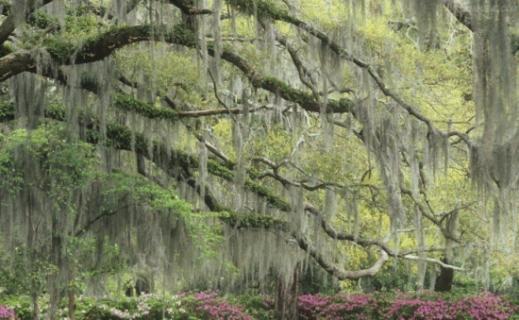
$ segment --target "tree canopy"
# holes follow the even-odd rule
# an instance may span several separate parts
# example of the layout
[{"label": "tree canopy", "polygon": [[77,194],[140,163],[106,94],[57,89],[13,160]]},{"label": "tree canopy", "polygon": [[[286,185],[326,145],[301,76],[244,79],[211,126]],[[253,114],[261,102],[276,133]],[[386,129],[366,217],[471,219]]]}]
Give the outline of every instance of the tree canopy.
[{"label": "tree canopy", "polygon": [[0,6],[0,250],[6,258],[5,278],[24,271],[31,276],[10,290],[30,292],[37,310],[37,297],[44,292],[50,296],[49,318],[53,319],[64,293],[78,292],[77,283],[84,283],[82,291],[101,295],[114,278],[129,272],[151,278],[155,289],[172,290],[215,288],[232,291],[252,287],[267,288],[275,278],[286,302],[300,276],[314,272],[323,284],[327,278],[345,290],[360,284],[363,288],[448,291],[455,283],[499,291],[514,287],[517,277],[518,203],[519,155],[517,61],[519,46],[519,3],[515,0],[402,0],[398,1],[346,0],[2,0]]}]

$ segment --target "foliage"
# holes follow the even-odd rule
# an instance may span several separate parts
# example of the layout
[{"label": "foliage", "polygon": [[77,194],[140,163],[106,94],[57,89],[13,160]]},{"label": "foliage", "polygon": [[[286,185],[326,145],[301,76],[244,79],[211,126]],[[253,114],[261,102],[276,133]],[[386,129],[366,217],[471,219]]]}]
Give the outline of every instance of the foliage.
[{"label": "foliage", "polygon": [[216,293],[212,292],[201,292],[193,294],[182,294],[175,296],[149,296],[145,295],[135,299],[124,299],[116,302],[112,301],[100,301],[85,313],[84,320],[117,320],[121,319],[148,320],[163,319],[164,316],[170,319],[195,319],[208,320],[212,319],[219,320],[251,320],[253,319],[242,311],[240,307],[233,305],[218,297]]},{"label": "foliage", "polygon": [[274,318],[273,301],[270,297],[264,295],[254,294],[242,294],[232,298],[234,299],[230,300],[238,305],[242,306],[244,311],[251,316],[254,320],[268,320]]},{"label": "foliage", "polygon": [[513,313],[515,308],[500,297],[492,294],[484,294],[477,296],[467,297],[451,302],[443,300],[425,300],[417,298],[406,298],[402,297],[395,300],[385,315],[389,318],[420,319],[443,319],[447,320],[464,319],[473,319],[477,320],[490,319],[497,319],[495,320],[508,319]]},{"label": "foliage", "polygon": [[194,295],[195,305],[195,310],[201,315],[203,319],[212,319],[223,320],[227,319],[232,320],[252,320],[252,318],[244,313],[239,307],[231,305],[224,300],[218,298],[216,292],[201,292]]},{"label": "foliage", "polygon": [[489,293],[476,296],[470,296],[453,300],[446,296],[435,295],[409,296],[401,294],[393,297],[389,294],[337,296],[305,295],[299,297],[298,307],[303,319],[388,319],[411,320],[423,320],[432,319],[445,320],[472,319],[476,320],[491,319],[499,320],[504,319],[509,319],[516,310],[511,304],[501,297]]},{"label": "foliage", "polygon": [[[67,138],[68,134],[64,126],[48,124],[30,132],[24,129],[18,129],[1,139],[0,150],[0,187],[4,190],[14,193],[25,184],[32,185],[46,191],[57,206],[67,206],[73,191],[87,183],[92,176],[95,163],[94,148],[85,142],[77,141],[71,141]],[[36,170],[39,175],[37,181],[24,179],[28,174],[28,168]],[[31,179],[35,177],[27,177]]]},{"label": "foliage", "polygon": [[15,312],[17,319],[24,320],[28,320],[32,319],[32,307],[30,297],[26,296],[11,296],[7,297],[2,297],[0,304],[4,305]]},{"label": "foliage", "polygon": [[312,295],[306,294],[308,295],[303,295],[298,298],[298,308],[302,319],[372,319],[376,316],[377,306],[377,302],[367,295],[340,295],[334,296]]},{"label": "foliage", "polygon": [[29,250],[24,247],[17,247],[14,251],[9,254],[0,251],[0,295],[18,295],[32,291],[40,292],[44,291],[46,278],[55,271],[55,267],[49,263],[42,254],[33,253],[33,257],[32,266],[29,268],[28,259]]},{"label": "foliage", "polygon": [[[420,296],[399,294],[357,294],[347,295],[342,293],[332,296],[305,294],[298,297],[299,320],[351,320],[355,319],[376,320],[428,320],[432,319],[443,320],[506,320],[516,316],[517,307],[513,306],[503,297],[488,293],[479,295],[454,298],[442,295],[426,293]],[[266,320],[275,319],[272,300],[268,296],[256,295],[222,296],[215,292],[208,291],[194,293],[144,295],[136,298],[98,299],[83,297],[77,301],[76,316],[78,320],[156,320],[165,318],[175,320]],[[19,299],[4,300],[6,310],[15,310],[19,320],[30,319],[30,305],[27,300]],[[61,312],[65,310],[63,305]]]},{"label": "foliage", "polygon": [[216,255],[216,250],[220,244],[222,239],[219,233],[219,230],[209,223],[210,221],[220,217],[220,213],[210,212],[195,212],[191,204],[181,198],[173,188],[165,188],[141,176],[128,174],[120,171],[115,171],[107,175],[102,175],[102,180],[108,183],[108,186],[104,192],[108,207],[116,207],[120,198],[129,197],[136,203],[148,206],[150,210],[154,210],[159,214],[175,219],[180,218],[187,226],[190,236],[197,239],[194,244],[206,258]]}]

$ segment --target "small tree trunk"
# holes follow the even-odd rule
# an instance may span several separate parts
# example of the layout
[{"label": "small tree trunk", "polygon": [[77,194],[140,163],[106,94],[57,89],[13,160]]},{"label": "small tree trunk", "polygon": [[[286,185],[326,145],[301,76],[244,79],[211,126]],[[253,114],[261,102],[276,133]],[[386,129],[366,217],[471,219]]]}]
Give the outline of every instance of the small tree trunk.
[{"label": "small tree trunk", "polygon": [[38,320],[40,319],[40,315],[38,301],[38,297],[37,293],[33,292],[31,296],[33,308],[33,311],[32,316],[33,320]]},{"label": "small tree trunk", "polygon": [[34,277],[36,273],[35,266],[35,254],[34,245],[35,233],[33,221],[33,209],[34,203],[31,191],[26,192],[28,206],[28,210],[27,214],[28,220],[28,227],[27,242],[29,265],[29,271],[31,278],[31,297],[33,309],[32,316],[33,320],[39,320],[40,316],[38,301],[38,290],[36,281]]},{"label": "small tree trunk", "polygon": [[75,313],[76,301],[75,292],[74,288],[69,286],[68,291],[68,319],[71,320],[75,320]]},{"label": "small tree trunk", "polygon": [[68,320],[75,320],[76,298],[75,274],[75,267],[72,261],[71,260],[67,260],[67,267],[68,271],[67,276],[67,280],[68,284],[66,290],[67,288],[68,308]]},{"label": "small tree trunk", "polygon": [[282,320],[298,320],[297,301],[299,290],[299,266],[296,266],[294,270],[293,277],[289,283],[285,283],[284,279],[278,279],[277,292],[275,306],[276,314],[276,318]]},{"label": "small tree trunk", "polygon": [[60,290],[61,277],[63,264],[62,250],[63,246],[63,240],[59,232],[60,232],[58,224],[57,216],[56,215],[52,217],[51,252],[51,259],[52,263],[56,266],[57,270],[51,276],[49,280],[49,308],[47,314],[47,319],[52,320],[56,319],[57,314],[59,305],[62,295],[62,290]]}]

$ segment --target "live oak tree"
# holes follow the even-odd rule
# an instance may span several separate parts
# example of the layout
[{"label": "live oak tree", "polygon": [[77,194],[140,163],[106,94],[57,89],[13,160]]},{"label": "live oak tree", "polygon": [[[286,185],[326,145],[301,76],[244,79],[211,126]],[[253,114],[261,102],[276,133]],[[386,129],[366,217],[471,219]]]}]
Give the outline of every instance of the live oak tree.
[{"label": "live oak tree", "polygon": [[[374,276],[395,261],[407,261],[414,289],[449,290],[455,269],[489,287],[492,272],[512,280],[517,270],[497,262],[516,253],[518,156],[516,54],[519,50],[518,5],[515,0],[404,0],[400,1],[238,0],[156,0],[102,1],[74,0],[15,0],[2,3],[0,78],[2,82],[0,171],[1,231],[5,252],[26,248],[26,268],[35,271],[39,252],[56,269],[49,272],[47,288],[52,303],[47,317],[54,319],[58,302],[67,292],[73,317],[74,281],[86,270],[100,269],[112,255],[106,251],[114,248],[127,267],[159,277],[163,290],[202,286],[226,288],[252,286],[274,275],[278,280],[276,308],[280,318],[295,318],[294,302],[301,273],[311,265],[343,282]],[[92,242],[81,263],[73,249],[80,241]],[[36,282],[31,292],[38,318]]]}]

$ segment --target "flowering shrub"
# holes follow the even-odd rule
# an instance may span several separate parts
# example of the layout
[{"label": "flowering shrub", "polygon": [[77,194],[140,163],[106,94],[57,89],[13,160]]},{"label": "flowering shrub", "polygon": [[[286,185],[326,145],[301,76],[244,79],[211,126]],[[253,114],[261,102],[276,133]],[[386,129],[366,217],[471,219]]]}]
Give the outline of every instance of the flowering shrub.
[{"label": "flowering shrub", "polygon": [[179,296],[155,297],[152,295],[143,295],[137,298],[130,298],[122,299],[118,301],[108,300],[99,301],[90,307],[83,316],[78,319],[93,320],[147,320],[162,319],[163,315],[169,318],[176,319],[175,317],[185,310],[179,308],[181,301]]},{"label": "flowering shrub", "polygon": [[306,294],[298,297],[298,309],[301,319],[314,319],[324,311],[332,302],[332,298],[328,296]]},{"label": "flowering shrub", "polygon": [[244,294],[238,296],[232,297],[231,301],[233,304],[240,305],[246,313],[256,320],[266,320],[275,319],[275,305],[274,300],[270,296],[254,294]]},{"label": "flowering shrub", "polygon": [[218,298],[216,292],[199,292],[201,293],[196,293],[194,297],[198,304],[196,307],[196,311],[205,319],[225,320],[254,320],[250,316],[246,314],[238,307],[230,304],[224,300]]},{"label": "flowering shrub", "polygon": [[513,306],[498,296],[490,294],[485,294],[483,295],[464,298],[456,302],[451,308],[451,314],[453,315],[453,319],[466,318],[478,320],[502,320],[509,319],[516,309]]},{"label": "flowering shrub", "polygon": [[373,314],[376,310],[376,302],[370,297],[366,295],[351,295],[339,297],[338,301],[331,304],[324,310],[324,314],[327,319],[353,319],[364,320],[372,319]]},{"label": "flowering shrub", "polygon": [[[485,294],[454,299],[444,295],[434,294],[425,294],[418,296],[399,294],[378,293],[371,295],[363,294],[326,296],[318,294],[305,294],[298,297],[299,319],[306,320],[460,320],[494,320],[517,319],[516,308],[501,297],[491,294]],[[270,298],[258,295],[238,296],[228,300],[214,292],[201,292],[164,296],[143,295],[137,298],[127,298],[100,300],[82,297],[77,301],[76,320],[157,320],[161,319],[180,320],[193,319],[210,320],[266,320],[275,319],[274,304]],[[10,308],[0,305],[0,320],[15,319],[14,307],[16,308],[16,320],[27,320],[32,319],[29,308],[25,313],[8,301],[1,301]],[[66,308],[59,311],[66,317]],[[42,307],[42,316],[46,312]]]},{"label": "flowering shrub", "polygon": [[202,292],[192,295],[184,294],[168,297],[154,297],[151,295],[144,295],[137,298],[128,298],[117,302],[111,301],[99,302],[87,311],[84,318],[86,320],[152,320],[163,319],[163,315],[166,319],[194,319],[229,320],[253,320],[253,318],[246,314],[238,307],[227,302],[223,299],[219,297],[213,292]]},{"label": "flowering shrub", "polygon": [[408,320],[455,320],[462,319],[485,320],[503,320],[510,319],[514,312],[514,307],[499,296],[488,294],[468,297],[454,301],[445,300],[438,296],[413,297],[401,295],[387,303],[384,296],[356,295],[333,296],[311,295],[299,296],[298,307],[301,319],[310,320],[322,319],[327,320],[361,319]]},{"label": "flowering shrub", "polygon": [[374,299],[367,295],[339,295],[334,297],[318,295],[307,295],[299,296],[298,303],[298,308],[301,319],[328,319],[332,320],[347,319],[373,319],[376,303]]},{"label": "flowering shrub", "polygon": [[411,299],[407,298],[397,298],[391,305],[385,316],[388,319],[405,319],[416,320],[420,319],[443,320],[452,319],[449,310],[449,306],[447,302],[443,300],[433,301],[423,300],[416,298]]},{"label": "flowering shrub", "polygon": [[0,319],[13,319],[15,318],[15,314],[14,310],[2,305],[0,305]]},{"label": "flowering shrub", "polygon": [[474,319],[472,320],[505,320],[510,318],[514,312],[514,308],[500,297],[492,294],[482,294],[484,295],[467,297],[457,301],[449,302],[442,300],[422,300],[417,298],[411,299],[407,298],[398,298],[394,301],[386,314],[386,319],[401,319],[420,320],[424,319],[441,320]]}]

